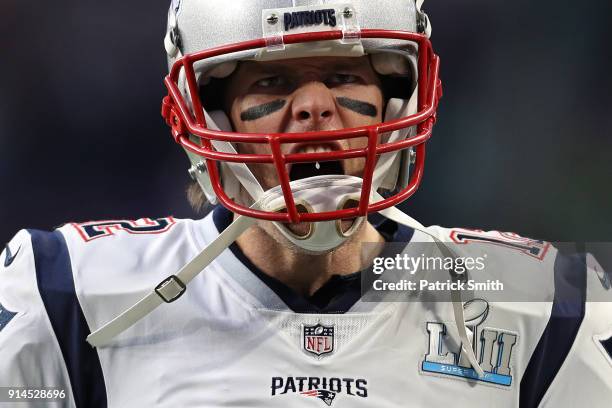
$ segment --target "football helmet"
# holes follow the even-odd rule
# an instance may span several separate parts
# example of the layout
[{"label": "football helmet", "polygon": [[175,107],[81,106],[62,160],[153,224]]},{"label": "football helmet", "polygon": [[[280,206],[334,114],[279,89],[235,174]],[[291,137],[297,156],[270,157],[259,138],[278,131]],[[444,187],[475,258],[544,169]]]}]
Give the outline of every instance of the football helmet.
[{"label": "football helmet", "polygon": [[[169,92],[163,101],[162,111],[174,138],[186,151],[191,162],[190,174],[199,184],[210,202],[220,203],[237,214],[273,222],[288,239],[298,246],[311,252],[324,252],[339,246],[349,237],[366,215],[396,205],[414,194],[422,178],[425,155],[425,143],[431,135],[441,91],[439,59],[434,53],[429,39],[431,28],[427,16],[421,10],[422,0],[387,0],[382,3],[365,0],[338,2],[315,0],[228,1],[216,0],[174,0],[169,11],[167,32],[165,43],[170,71],[164,82]],[[226,78],[232,74],[241,60],[263,61],[322,56],[360,57],[368,54],[373,68],[379,75],[391,78],[408,78],[400,97],[387,99],[383,123],[347,129],[297,133],[240,133],[234,131],[224,111],[205,109],[219,96],[206,90],[211,80]],[[366,160],[361,178],[342,174],[316,176],[291,181],[287,168],[296,163],[315,163],[356,158]],[[367,139],[366,147],[323,152],[283,154],[283,144],[314,143],[353,138]],[[266,163],[275,167],[280,185],[265,192],[249,167],[253,163]],[[242,154],[235,146],[250,143],[269,145],[270,154]],[[284,227],[283,223],[311,222],[309,232],[301,236]],[[245,204],[235,201],[241,187],[251,196],[253,202]],[[356,219],[351,228],[342,229],[341,219]],[[376,192],[382,193],[384,198],[376,199]]]}]

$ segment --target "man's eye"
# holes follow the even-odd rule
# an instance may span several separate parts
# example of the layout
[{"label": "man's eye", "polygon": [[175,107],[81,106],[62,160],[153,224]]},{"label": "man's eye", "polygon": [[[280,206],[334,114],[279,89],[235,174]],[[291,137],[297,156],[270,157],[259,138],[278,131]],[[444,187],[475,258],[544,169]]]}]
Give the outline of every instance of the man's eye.
[{"label": "man's eye", "polygon": [[255,84],[256,86],[266,88],[284,86],[287,82],[285,78],[281,76],[271,76],[273,77],[269,77],[258,80]]},{"label": "man's eye", "polygon": [[329,78],[328,81],[331,84],[348,84],[357,82],[359,78],[358,76],[350,74],[344,74],[336,73]]}]

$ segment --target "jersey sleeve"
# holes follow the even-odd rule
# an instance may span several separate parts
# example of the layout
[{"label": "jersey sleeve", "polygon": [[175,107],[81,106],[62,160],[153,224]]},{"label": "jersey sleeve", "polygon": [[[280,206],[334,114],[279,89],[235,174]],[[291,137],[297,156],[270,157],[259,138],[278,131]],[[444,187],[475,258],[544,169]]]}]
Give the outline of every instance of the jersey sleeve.
[{"label": "jersey sleeve", "polygon": [[[56,387],[60,390],[64,390],[65,398],[52,406],[65,407],[74,407],[79,405],[75,403],[72,384],[61,337],[72,336],[76,334],[70,332],[75,310],[68,305],[70,294],[66,291],[62,281],[57,279],[59,275],[58,271],[69,266],[64,258],[67,253],[66,247],[62,245],[60,233],[21,230],[7,245],[0,256],[0,387],[23,387],[29,389],[39,389],[43,387]],[[16,407],[33,407],[46,406],[50,403],[40,400],[34,400],[27,402],[15,402]],[[57,324],[58,320],[67,324]],[[10,400],[7,406],[12,406]]]},{"label": "jersey sleeve", "polygon": [[[534,384],[541,384],[543,378],[549,378],[547,386],[539,397],[520,406],[561,407],[587,406],[594,408],[610,407],[612,399],[612,291],[602,276],[606,275],[591,254],[569,257],[560,256],[556,266],[555,299],[550,321],[538,347],[542,358],[532,357],[532,363],[537,363],[537,374],[530,379]],[[521,403],[529,400],[521,398]]]}]

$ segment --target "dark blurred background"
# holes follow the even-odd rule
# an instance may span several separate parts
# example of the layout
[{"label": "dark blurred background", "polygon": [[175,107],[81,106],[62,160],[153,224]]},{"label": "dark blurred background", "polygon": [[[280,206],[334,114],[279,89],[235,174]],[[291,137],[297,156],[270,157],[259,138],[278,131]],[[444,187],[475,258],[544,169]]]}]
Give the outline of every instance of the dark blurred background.
[{"label": "dark blurred background", "polygon": [[[441,57],[444,94],[434,135],[429,145],[425,177],[421,189],[403,208],[423,223],[514,231],[527,236],[560,241],[612,241],[612,135],[612,3],[606,0],[580,1],[552,1],[428,0],[424,6],[432,21],[434,47]],[[5,242],[22,227],[49,229],[68,221],[166,216],[194,217],[185,199],[187,159],[172,139],[159,114],[166,65],[163,39],[169,0],[135,0],[125,1],[61,0],[55,1],[3,0],[0,45],[0,243]]]}]

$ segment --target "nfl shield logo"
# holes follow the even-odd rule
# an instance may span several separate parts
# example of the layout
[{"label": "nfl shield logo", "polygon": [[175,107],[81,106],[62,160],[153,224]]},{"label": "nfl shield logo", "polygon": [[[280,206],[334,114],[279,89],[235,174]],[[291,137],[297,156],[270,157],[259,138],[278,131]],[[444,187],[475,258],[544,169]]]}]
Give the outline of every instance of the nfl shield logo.
[{"label": "nfl shield logo", "polygon": [[306,352],[314,355],[318,357],[334,352],[334,326],[326,326],[319,324],[312,326],[303,325],[303,348]]}]

